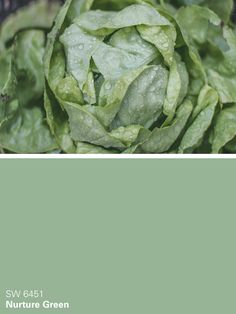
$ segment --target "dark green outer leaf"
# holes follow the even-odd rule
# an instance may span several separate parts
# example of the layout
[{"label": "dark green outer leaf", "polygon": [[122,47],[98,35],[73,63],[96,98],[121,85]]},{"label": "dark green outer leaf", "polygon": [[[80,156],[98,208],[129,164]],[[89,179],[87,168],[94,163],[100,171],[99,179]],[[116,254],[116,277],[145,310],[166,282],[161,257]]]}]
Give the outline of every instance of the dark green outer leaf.
[{"label": "dark green outer leaf", "polygon": [[4,45],[11,39],[15,36],[18,31],[29,29],[38,29],[36,28],[49,29],[52,25],[53,21],[59,9],[59,4],[54,1],[50,2],[45,0],[40,0],[35,3],[31,3],[26,7],[20,9],[14,14],[9,16],[0,27],[0,36],[1,40]]},{"label": "dark green outer leaf", "polygon": [[40,108],[34,107],[36,108],[24,109],[19,108],[20,112],[11,119],[4,123],[0,130],[0,146],[10,151],[18,153],[44,153],[52,150],[57,148],[57,145],[52,137],[49,129],[42,112]]},{"label": "dark green outer leaf", "polygon": [[215,126],[213,131],[212,148],[212,152],[215,153],[219,153],[222,148],[228,143],[232,140],[233,140],[236,135],[236,105],[234,105],[229,108],[223,109],[219,114],[216,119]]}]

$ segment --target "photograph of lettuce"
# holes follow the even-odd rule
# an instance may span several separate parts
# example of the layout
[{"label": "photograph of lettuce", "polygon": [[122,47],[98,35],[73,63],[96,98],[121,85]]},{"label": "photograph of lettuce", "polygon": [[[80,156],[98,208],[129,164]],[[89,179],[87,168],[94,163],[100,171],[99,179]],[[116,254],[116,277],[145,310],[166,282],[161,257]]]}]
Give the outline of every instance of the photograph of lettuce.
[{"label": "photograph of lettuce", "polygon": [[60,3],[56,1],[34,1],[1,19],[0,34],[0,150],[2,154],[15,153],[130,154],[219,154],[236,153],[236,27],[233,16],[233,0],[70,0]]}]

